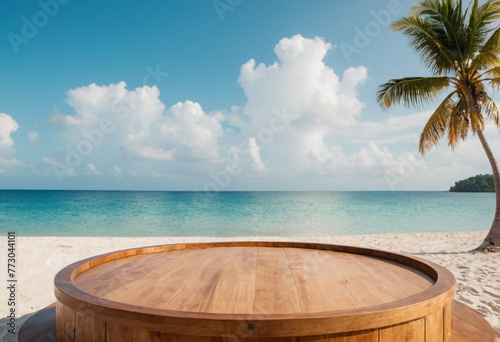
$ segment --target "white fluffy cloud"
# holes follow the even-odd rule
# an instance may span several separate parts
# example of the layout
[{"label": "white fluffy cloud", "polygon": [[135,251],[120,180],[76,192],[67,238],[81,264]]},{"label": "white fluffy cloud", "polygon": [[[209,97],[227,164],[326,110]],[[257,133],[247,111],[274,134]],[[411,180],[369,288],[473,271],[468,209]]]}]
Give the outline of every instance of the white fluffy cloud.
[{"label": "white fluffy cloud", "polygon": [[358,152],[351,156],[350,161],[353,168],[361,170],[369,170],[374,174],[378,173],[385,176],[392,177],[409,177],[417,173],[422,173],[426,168],[425,160],[421,159],[418,155],[407,152],[404,152],[395,157],[386,146],[380,147],[374,143],[368,143],[367,145],[361,148]]},{"label": "white fluffy cloud", "polygon": [[95,174],[105,172],[101,164],[106,164],[110,174],[122,174],[117,164],[122,164],[128,160],[155,161],[212,160],[219,158],[220,148],[216,139],[222,135],[222,127],[217,119],[204,113],[200,105],[190,101],[176,104],[167,110],[159,98],[159,90],[155,87],[143,87],[132,90],[127,90],[125,82],[101,86],[93,84],[68,91],[66,101],[74,111],[74,115],[66,115],[55,110],[50,116],[49,123],[67,127],[59,136],[62,143],[58,160],[62,168],[77,168],[84,164]]},{"label": "white fluffy cloud", "polygon": [[24,162],[18,160],[15,156],[16,152],[13,146],[14,142],[10,134],[18,130],[19,126],[15,120],[9,115],[4,113],[0,113],[0,174],[5,173],[10,173],[14,172],[19,167],[24,165]]},{"label": "white fluffy cloud", "polygon": [[261,160],[260,152],[260,148],[258,147],[254,138],[250,138],[248,144],[249,150],[248,148],[249,159],[253,167],[257,170],[261,171],[265,170],[265,167]]},{"label": "white fluffy cloud", "polygon": [[335,127],[346,126],[353,124],[364,106],[357,97],[356,88],[366,79],[367,71],[365,67],[351,68],[345,71],[341,80],[333,70],[324,64],[323,59],[332,46],[320,38],[308,39],[297,35],[289,39],[283,38],[274,49],[279,61],[269,66],[262,64],[257,65],[253,58],[243,65],[238,81],[248,99],[243,112],[252,119],[251,128],[258,129],[267,123],[274,110],[286,110],[295,116],[295,120],[304,127],[330,126],[325,130]]},{"label": "white fluffy cloud", "polygon": [[175,159],[201,159],[210,160],[219,158],[219,145],[216,139],[222,136],[222,128],[218,119],[203,112],[202,107],[197,103],[187,101],[183,103],[178,103],[170,108],[162,118],[154,123],[151,128],[151,140],[155,146],[159,146],[165,149],[171,149]]},{"label": "white fluffy cloud", "polygon": [[[284,38],[276,46],[274,50],[279,60],[270,65],[258,64],[252,59],[243,65],[238,81],[248,99],[241,111],[240,120],[233,120],[234,124],[239,125],[247,140],[253,142],[255,146],[249,146],[249,152],[259,148],[261,169],[265,167],[274,170],[281,170],[287,174],[292,174],[296,171],[321,172],[324,166],[331,167],[345,163],[345,159],[337,146],[328,146],[324,140],[337,128],[345,128],[355,124],[364,106],[357,96],[357,87],[367,79],[367,71],[365,67],[350,68],[344,72],[341,78],[329,67],[324,64],[323,59],[332,46],[320,38],[309,39],[297,35],[291,38]],[[255,155],[251,154],[246,159],[255,163]]]},{"label": "white fluffy cloud", "polygon": [[4,113],[0,113],[0,148],[6,149],[12,147],[14,143],[11,137],[11,133],[15,132],[19,127],[16,121],[9,115]]}]

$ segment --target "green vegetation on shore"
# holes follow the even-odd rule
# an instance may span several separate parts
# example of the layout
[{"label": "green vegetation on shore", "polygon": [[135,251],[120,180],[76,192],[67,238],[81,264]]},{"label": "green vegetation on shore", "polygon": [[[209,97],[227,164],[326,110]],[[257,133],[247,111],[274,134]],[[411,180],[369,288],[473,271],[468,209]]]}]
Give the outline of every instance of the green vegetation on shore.
[{"label": "green vegetation on shore", "polygon": [[494,182],[493,175],[475,175],[477,176],[467,178],[467,179],[455,182],[455,186],[450,187],[450,192],[495,192],[495,187]]}]

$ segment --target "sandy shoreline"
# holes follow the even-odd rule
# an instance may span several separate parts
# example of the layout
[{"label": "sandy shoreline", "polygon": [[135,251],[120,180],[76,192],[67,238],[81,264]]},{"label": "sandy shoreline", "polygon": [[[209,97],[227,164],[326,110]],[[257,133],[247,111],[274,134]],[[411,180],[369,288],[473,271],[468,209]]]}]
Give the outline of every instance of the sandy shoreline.
[{"label": "sandy shoreline", "polygon": [[[487,232],[483,231],[471,232],[402,234],[366,235],[356,236],[300,237],[279,238],[275,237],[227,238],[187,237],[134,238],[112,237],[97,238],[65,237],[17,237],[17,272],[18,286],[16,307],[19,325],[32,313],[54,302],[53,287],[53,278],[60,269],[71,263],[91,256],[122,249],[151,245],[186,242],[239,240],[271,240],[306,241],[352,245],[383,249],[396,252],[403,252],[430,260],[448,268],[457,278],[457,288],[456,299],[468,305],[481,313],[494,328],[500,342],[500,254],[467,253],[481,242]],[[1,286],[0,298],[5,298],[0,307],[1,317],[6,317],[8,308],[6,299],[8,294],[6,286]],[[0,320],[0,339],[5,342],[6,328],[5,319]],[[7,237],[0,237],[1,246],[7,246]],[[6,266],[2,266],[4,270],[2,279],[6,285]]]}]

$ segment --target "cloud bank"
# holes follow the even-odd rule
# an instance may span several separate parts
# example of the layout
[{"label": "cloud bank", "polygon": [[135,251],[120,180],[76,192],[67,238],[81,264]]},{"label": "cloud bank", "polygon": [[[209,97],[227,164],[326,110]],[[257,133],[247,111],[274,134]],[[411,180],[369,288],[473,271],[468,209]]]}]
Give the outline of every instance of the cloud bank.
[{"label": "cloud bank", "polygon": [[9,115],[5,113],[0,113],[0,174],[12,174],[19,167],[25,164],[19,160],[15,158],[16,152],[14,146],[14,141],[11,136],[12,133],[18,130],[19,126],[17,122]]},{"label": "cloud bank", "polygon": [[[484,159],[470,167],[470,155],[480,155],[480,146],[475,142],[465,145],[464,152],[451,157],[446,147],[441,147],[422,160],[416,153],[416,142],[430,112],[421,112],[403,116],[387,116],[383,121],[369,121],[370,113],[365,113],[365,104],[360,100],[359,91],[368,80],[368,70],[363,65],[338,72],[324,62],[324,57],[334,49],[331,44],[318,37],[311,39],[297,35],[279,41],[274,50],[277,60],[269,65],[250,59],[242,65],[237,81],[247,100],[242,107],[235,106],[206,113],[201,104],[188,100],[176,103],[169,108],[160,100],[160,90],[154,85],[128,89],[125,82],[106,85],[92,84],[69,90],[65,100],[73,114],[60,113],[56,107],[47,120],[50,125],[63,127],[55,137],[59,143],[56,152],[41,158],[39,162],[52,170],[59,178],[80,176],[109,177],[119,180],[149,178],[157,180],[186,177],[199,185],[211,181],[210,177],[234,171],[220,190],[244,188],[246,180],[265,179],[269,188],[275,181],[290,180],[289,184],[315,179],[311,184],[332,184],[332,188],[345,186],[345,179],[350,179],[351,188],[392,190],[408,186],[410,178],[416,188],[441,181],[445,178],[465,176],[484,167]],[[7,164],[20,166],[20,162],[16,159],[11,134],[20,127],[10,115],[0,113],[0,172],[4,172]],[[28,135],[31,146],[39,144],[39,133],[29,131]],[[442,163],[446,158],[455,159],[453,166]],[[191,190],[191,184],[186,181],[185,190]]]}]

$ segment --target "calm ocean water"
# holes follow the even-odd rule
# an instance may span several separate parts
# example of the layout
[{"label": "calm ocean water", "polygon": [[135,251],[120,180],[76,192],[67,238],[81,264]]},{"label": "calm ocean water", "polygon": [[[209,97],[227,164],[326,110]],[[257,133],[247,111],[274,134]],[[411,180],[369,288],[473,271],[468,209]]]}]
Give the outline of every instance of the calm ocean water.
[{"label": "calm ocean water", "polygon": [[405,192],[232,192],[210,193],[176,192],[81,191],[0,191],[0,229],[4,235],[8,231],[14,231],[20,236],[211,236],[215,237],[258,236],[350,235],[359,234],[421,232],[459,231],[489,229],[494,213],[495,198],[493,193]]}]

